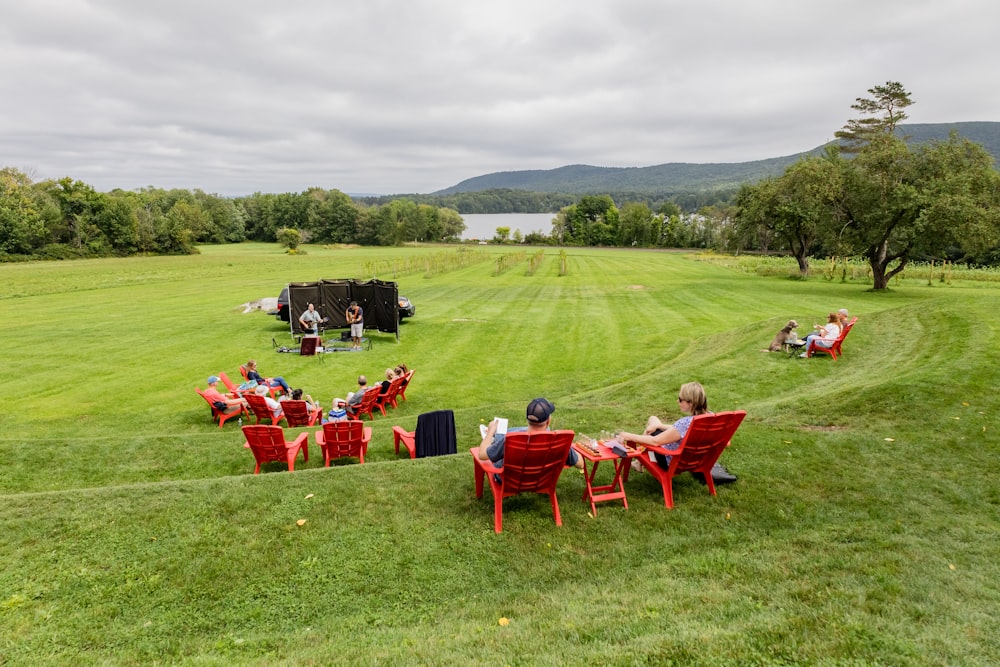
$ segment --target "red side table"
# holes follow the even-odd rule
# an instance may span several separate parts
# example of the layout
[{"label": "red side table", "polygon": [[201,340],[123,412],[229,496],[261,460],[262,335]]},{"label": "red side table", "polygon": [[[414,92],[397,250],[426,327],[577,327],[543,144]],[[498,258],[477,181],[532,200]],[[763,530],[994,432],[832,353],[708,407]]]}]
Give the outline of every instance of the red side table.
[{"label": "red side table", "polygon": [[[623,484],[622,474],[626,466],[630,464],[630,460],[642,455],[642,452],[628,445],[621,445],[626,448],[625,456],[620,455],[612,450],[610,446],[590,441],[591,445],[585,442],[574,442],[572,446],[584,459],[584,473],[586,486],[582,500],[589,501],[592,512],[596,517],[596,503],[606,501],[621,500],[626,510],[628,508],[626,495]],[[594,486],[593,483],[600,461],[613,461],[615,470],[613,481],[606,485]],[[586,465],[588,461],[592,464],[588,472]],[[621,444],[613,440],[610,444]]]}]

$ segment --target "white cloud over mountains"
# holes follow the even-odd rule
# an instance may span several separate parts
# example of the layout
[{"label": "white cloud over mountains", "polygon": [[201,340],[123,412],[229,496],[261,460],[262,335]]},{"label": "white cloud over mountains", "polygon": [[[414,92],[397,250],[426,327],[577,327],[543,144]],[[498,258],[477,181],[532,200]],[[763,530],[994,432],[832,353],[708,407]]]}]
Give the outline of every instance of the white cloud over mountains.
[{"label": "white cloud over mountains", "polygon": [[71,176],[103,190],[146,186],[196,188],[227,195],[300,191],[311,186],[370,193],[430,192],[491,171],[553,168],[569,164],[644,166],[669,162],[738,162],[791,154],[821,145],[854,114],[849,106],[870,87],[900,80],[915,98],[908,122],[1000,121],[1000,92],[989,73],[1000,57],[1000,43],[994,37],[1000,6],[988,0],[843,2],[836,3],[766,0],[681,2],[677,0],[509,0],[499,3],[447,0],[297,0],[281,3],[259,1],[0,0],[0,165],[25,169],[35,178]]}]

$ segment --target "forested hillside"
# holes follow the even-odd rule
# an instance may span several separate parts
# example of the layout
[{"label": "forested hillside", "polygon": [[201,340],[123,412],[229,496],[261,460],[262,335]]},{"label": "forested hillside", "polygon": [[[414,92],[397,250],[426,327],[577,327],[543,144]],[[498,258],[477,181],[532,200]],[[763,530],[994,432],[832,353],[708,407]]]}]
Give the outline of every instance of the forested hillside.
[{"label": "forested hillside", "polygon": [[[726,190],[734,190],[742,184],[781,174],[785,168],[806,156],[823,153],[824,145],[808,151],[787,156],[740,163],[669,163],[646,167],[615,168],[573,165],[547,170],[530,170],[492,173],[468,179],[433,194],[441,195],[509,189],[534,192],[578,194],[633,193],[655,198],[669,198],[684,193]],[[961,136],[982,145],[1000,162],[1000,122],[963,122],[942,124],[903,124],[897,132],[916,143],[947,139],[950,132],[955,131]]]}]

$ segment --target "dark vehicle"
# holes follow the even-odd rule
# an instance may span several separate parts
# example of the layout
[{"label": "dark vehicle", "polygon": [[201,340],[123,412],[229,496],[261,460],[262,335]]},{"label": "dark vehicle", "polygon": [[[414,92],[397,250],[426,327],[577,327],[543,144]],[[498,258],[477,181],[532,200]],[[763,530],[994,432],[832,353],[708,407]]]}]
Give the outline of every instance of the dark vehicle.
[{"label": "dark vehicle", "polygon": [[413,317],[415,314],[415,307],[409,299],[405,296],[398,296],[398,310],[400,320],[405,317]]},{"label": "dark vehicle", "polygon": [[290,314],[288,294],[288,288],[286,287],[282,289],[282,290],[278,298],[276,315],[277,319],[286,322],[290,322]]}]

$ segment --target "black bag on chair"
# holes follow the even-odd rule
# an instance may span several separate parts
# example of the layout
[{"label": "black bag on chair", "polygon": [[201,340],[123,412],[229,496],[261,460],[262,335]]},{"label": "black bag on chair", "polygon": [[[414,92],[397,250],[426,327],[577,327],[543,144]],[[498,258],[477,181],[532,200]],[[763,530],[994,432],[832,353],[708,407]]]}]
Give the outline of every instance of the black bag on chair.
[{"label": "black bag on chair", "polygon": [[419,415],[414,438],[415,444],[416,458],[430,457],[457,453],[457,444],[453,410],[440,410]]}]

